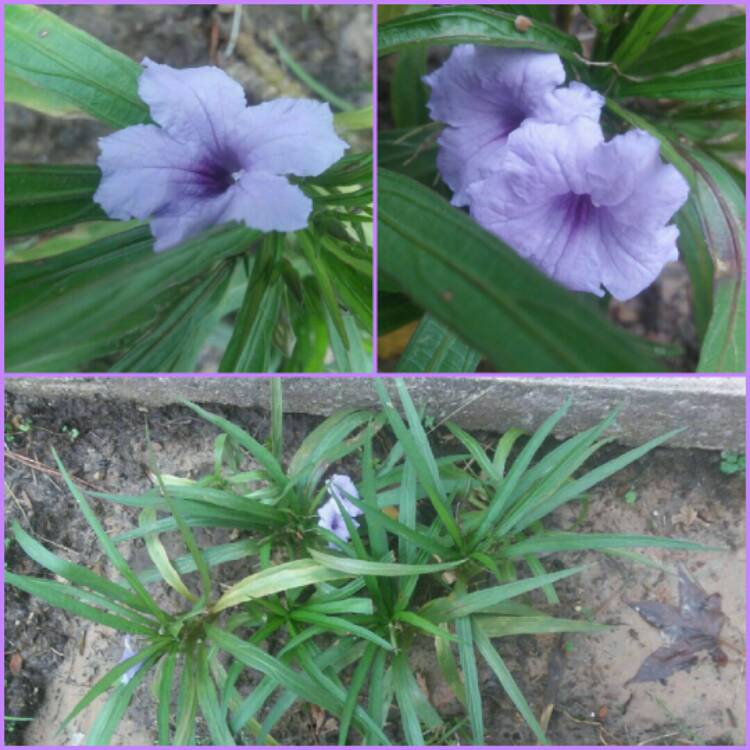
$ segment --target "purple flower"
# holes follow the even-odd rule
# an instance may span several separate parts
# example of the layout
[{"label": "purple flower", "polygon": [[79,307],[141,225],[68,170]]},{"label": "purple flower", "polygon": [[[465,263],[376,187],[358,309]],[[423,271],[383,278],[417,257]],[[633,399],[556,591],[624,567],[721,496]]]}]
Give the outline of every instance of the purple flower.
[{"label": "purple flower", "polygon": [[[118,664],[119,664],[135,656],[137,652],[133,649],[133,645],[129,635],[125,635],[123,642],[123,652]],[[121,676],[120,680],[122,684],[128,684],[140,668],[143,662],[139,662],[131,667]]]},{"label": "purple flower", "polygon": [[145,69],[139,80],[139,95],[149,106],[156,125],[136,125],[99,139],[101,154],[97,161],[103,176],[94,198],[112,219],[149,219],[157,251],[168,249],[208,228],[234,220],[263,231],[294,231],[305,227],[312,208],[311,200],[296,186],[290,184],[285,175],[316,176],[340,159],[347,146],[335,133],[329,104],[310,100],[281,98],[248,108],[242,87],[217,67],[204,67],[179,70],[144,59]]},{"label": "purple flower", "polygon": [[317,512],[319,519],[318,525],[334,533],[340,539],[347,542],[350,538],[343,515],[340,510],[339,503],[350,517],[355,527],[360,525],[353,519],[362,514],[361,510],[350,501],[348,497],[360,498],[358,492],[351,478],[346,475],[333,475],[326,483],[330,496],[326,503],[321,506]]},{"label": "purple flower", "polygon": [[503,146],[511,132],[517,128],[528,118],[563,124],[583,115],[597,121],[604,102],[602,96],[576,81],[565,88],[558,88],[565,81],[565,71],[558,55],[526,50],[460,45],[455,47],[444,65],[423,79],[432,89],[428,107],[432,118],[447,125],[439,139],[438,168],[444,181],[454,192],[452,203],[460,207],[469,203],[466,190],[471,183],[500,167],[503,157]]},{"label": "purple flower", "polygon": [[[334,498],[331,497],[318,509],[317,514],[319,518],[318,526],[322,528],[326,529],[334,534],[340,539],[347,542],[350,539],[344,518]],[[359,526],[358,522],[349,514],[355,527]],[[328,546],[336,546],[332,544]]]},{"label": "purple flower", "polygon": [[341,475],[337,474],[331,476],[326,485],[329,493],[339,501],[351,516],[359,515],[363,512],[348,499],[351,497],[359,500],[359,494],[351,478],[347,475]]},{"label": "purple flower", "polygon": [[591,119],[579,118],[566,126],[527,120],[507,138],[502,169],[468,188],[472,217],[548,275],[570,289],[602,295],[604,286],[618,299],[625,300],[639,293],[656,278],[665,264],[678,258],[676,243],[678,229],[667,222],[688,198],[688,184],[674,167],[661,162],[658,141],[647,133],[636,129],[605,143],[600,126]]}]

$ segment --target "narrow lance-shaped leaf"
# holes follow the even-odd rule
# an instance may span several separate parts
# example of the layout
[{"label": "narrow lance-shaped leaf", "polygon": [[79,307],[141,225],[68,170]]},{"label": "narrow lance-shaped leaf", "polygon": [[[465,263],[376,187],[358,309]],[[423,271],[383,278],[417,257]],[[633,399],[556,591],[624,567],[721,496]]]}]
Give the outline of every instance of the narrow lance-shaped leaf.
[{"label": "narrow lance-shaped leaf", "polygon": [[639,97],[664,98],[691,101],[718,100],[745,100],[745,61],[731,61],[702,66],[682,73],[660,76],[643,80],[620,79],[615,90],[617,95],[621,97],[635,96]]},{"label": "narrow lance-shaped leaf", "polygon": [[745,44],[745,14],[720,19],[710,23],[701,25],[691,30],[668,34],[654,41],[645,52],[636,59],[630,67],[630,72],[636,76],[650,76],[671,71],[707,58],[728,52]]},{"label": "narrow lance-shaped leaf", "polygon": [[532,26],[522,32],[515,26],[517,15],[475,6],[443,6],[401,16],[381,25],[378,30],[378,50],[381,55],[418,45],[453,45],[464,43],[531,49],[554,52],[566,57],[572,57],[580,51],[580,45],[575,38],[540,20],[535,20]]},{"label": "narrow lance-shaped leaf", "polygon": [[[87,33],[66,22],[50,11],[33,5],[16,5],[7,7],[5,18],[5,59],[6,73],[36,89],[38,97],[49,92],[56,103],[64,101],[117,129],[148,121],[148,108],[137,94],[137,82],[142,70],[139,65],[121,53],[105,45]],[[34,104],[26,98],[25,104]],[[46,108],[42,98],[42,111]]]},{"label": "narrow lance-shaped leaf", "polygon": [[5,231],[7,238],[39,233],[89,221],[107,219],[107,215],[92,199],[100,178],[100,172],[96,167],[69,165],[41,165],[5,164],[5,200],[6,216]]}]

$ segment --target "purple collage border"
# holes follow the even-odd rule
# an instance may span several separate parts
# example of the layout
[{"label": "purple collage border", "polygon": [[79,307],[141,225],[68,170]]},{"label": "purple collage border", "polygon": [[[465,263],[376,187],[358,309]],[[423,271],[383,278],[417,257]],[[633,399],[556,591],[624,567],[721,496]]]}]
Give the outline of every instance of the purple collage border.
[{"label": "purple collage border", "polygon": [[[167,374],[151,373],[123,374],[101,373],[5,373],[4,338],[4,307],[0,312],[0,376],[3,386],[1,397],[4,412],[5,402],[4,379],[73,377],[78,378],[151,378],[155,377],[180,378],[335,378],[454,378],[491,379],[499,376],[518,378],[697,378],[717,377],[744,378],[747,387],[747,373],[750,366],[750,353],[746,355],[746,373],[614,373],[598,374],[576,373],[481,373],[465,374],[421,373],[378,373],[377,367],[377,273],[375,271],[373,289],[373,373],[326,373],[316,374],[294,373],[272,374],[212,373],[177,373]],[[377,218],[377,124],[378,118],[377,81],[378,62],[376,33],[373,33],[373,134],[372,139],[373,161],[373,214]],[[15,4],[59,5],[93,5],[110,4],[133,5],[206,5],[199,0],[176,2],[172,0],[128,0],[118,3],[105,3],[100,0],[70,0],[64,3],[36,2],[25,0],[13,3],[6,0],[0,0],[3,6]],[[373,32],[377,27],[377,6],[404,4],[398,0],[373,0],[369,2],[354,0],[327,0],[316,5],[370,5],[373,11]],[[748,644],[747,621],[750,616],[750,604],[748,600],[748,571],[747,553],[749,548],[746,528],[745,601],[745,617],[746,623],[745,642],[746,654]],[[470,0],[435,0],[431,2],[415,0],[412,5],[471,5]],[[302,5],[298,0],[269,0],[258,2],[252,1],[240,3],[244,5]],[[373,226],[373,263],[377,270],[377,220]],[[690,0],[685,4],[725,5],[730,4],[721,0],[706,0],[702,3]],[[750,481],[746,478],[746,519],[750,510]],[[0,21],[0,49],[4,49],[4,12]],[[745,718],[750,717],[750,703],[745,684]],[[577,4],[568,0],[554,0],[548,5],[570,5]],[[328,745],[294,746],[308,750],[320,750]],[[4,578],[5,549],[3,545],[0,555]],[[746,407],[746,445],[750,436]],[[610,5],[622,4],[613,0],[604,0],[599,4]],[[0,591],[0,609],[4,610],[4,591]],[[0,625],[0,636],[4,645],[4,620]],[[531,750],[532,746],[511,746],[520,750]],[[746,20],[746,36],[750,36],[750,22]],[[0,669],[4,684],[5,658]],[[4,136],[4,117],[0,125],[0,135]],[[671,4],[664,2],[648,3],[636,2],[630,4]],[[4,487],[4,464],[0,469]],[[4,266],[0,278],[4,287]],[[64,746],[34,746],[49,748],[60,748]],[[750,116],[746,115],[746,125],[750,125]],[[4,720],[0,736],[4,738]],[[629,746],[609,746],[615,748],[624,748]],[[746,64],[750,56],[746,50]],[[2,218],[4,238],[4,211]],[[6,747],[3,740],[0,747]],[[569,748],[577,746],[558,746]],[[202,748],[216,746],[198,746]]]}]

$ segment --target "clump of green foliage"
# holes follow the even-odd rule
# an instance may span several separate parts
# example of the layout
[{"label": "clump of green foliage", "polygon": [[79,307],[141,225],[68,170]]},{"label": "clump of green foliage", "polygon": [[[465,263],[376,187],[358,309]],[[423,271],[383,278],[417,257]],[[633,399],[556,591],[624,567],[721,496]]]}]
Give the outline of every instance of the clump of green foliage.
[{"label": "clump of green foliage", "polygon": [[[615,424],[618,409],[596,425],[544,451],[545,442],[569,407],[567,402],[530,436],[517,429],[506,430],[491,453],[456,424],[445,424],[459,444],[459,453],[438,456],[404,382],[396,381],[400,411],[382,381],[374,381],[382,404],[378,410],[344,409],[333,414],[309,434],[287,462],[284,458],[281,381],[273,380],[270,437],[265,443],[230,421],[187,401],[185,406],[218,428],[212,471],[196,481],[162,474],[153,465],[153,488],[139,495],[93,493],[97,498],[140,508],[138,526],[113,538],[107,534],[87,498],[55,456],[63,476],[118,577],[107,578],[50,552],[16,524],[14,539],[31,558],[55,575],[56,580],[6,573],[6,582],[48,603],[132,637],[138,644],[135,654],[105,672],[65,720],[67,725],[100,695],[110,693],[85,742],[107,745],[138,687],[149,679],[157,701],[156,724],[159,744],[194,744],[199,714],[214,745],[273,743],[273,729],[299,701],[313,703],[338,718],[339,744],[423,744],[445,736],[444,720],[420,689],[408,656],[416,639],[432,638],[439,670],[466,712],[468,732],[462,741],[483,745],[485,708],[478,678],[478,659],[485,660],[538,741],[546,742],[543,730],[502,657],[504,637],[520,634],[598,631],[603,627],[593,622],[549,616],[526,596],[539,589],[550,603],[559,602],[555,584],[581,572],[581,566],[547,573],[544,555],[585,550],[620,553],[631,548],[699,549],[696,543],[652,536],[578,532],[548,528],[549,515],[675,435],[672,431],[592,467],[592,457],[612,439],[603,436]],[[347,499],[362,512],[356,524],[339,502],[349,539],[342,539],[319,526],[316,511],[326,494],[325,476],[331,465],[344,459],[356,468],[357,493]],[[117,547],[126,540],[143,540],[154,567],[136,573]],[[221,527],[242,531],[238,540],[202,549],[193,531],[200,527]],[[185,602],[181,612],[165,612],[149,588],[158,582],[170,586]],[[219,564],[242,559],[251,573],[242,580],[220,588]],[[170,559],[161,537],[177,534],[186,553]]]}]

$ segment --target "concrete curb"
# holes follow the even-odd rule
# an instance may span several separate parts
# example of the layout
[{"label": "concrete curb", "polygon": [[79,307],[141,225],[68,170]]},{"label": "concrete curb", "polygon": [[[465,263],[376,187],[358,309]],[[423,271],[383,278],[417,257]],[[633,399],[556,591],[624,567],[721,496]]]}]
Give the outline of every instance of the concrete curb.
[{"label": "concrete curb", "polygon": [[[622,444],[637,444],[674,428],[685,427],[685,431],[671,440],[669,445],[694,448],[745,450],[745,380],[740,377],[491,377],[451,378],[407,378],[408,387],[414,401],[437,420],[452,419],[464,427],[501,432],[513,426],[529,429],[536,427],[570,395],[574,402],[555,434],[563,437],[591,426],[617,404],[624,405],[614,433]],[[213,403],[267,409],[270,403],[270,379],[241,377],[139,378],[7,378],[6,391],[29,398],[54,399],[94,398],[131,401],[147,406],[165,406],[184,398],[205,404]],[[287,412],[327,415],[342,406],[375,407],[379,402],[371,378],[291,378],[284,378],[284,407]],[[396,402],[395,383],[385,377],[391,395]]]}]

